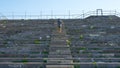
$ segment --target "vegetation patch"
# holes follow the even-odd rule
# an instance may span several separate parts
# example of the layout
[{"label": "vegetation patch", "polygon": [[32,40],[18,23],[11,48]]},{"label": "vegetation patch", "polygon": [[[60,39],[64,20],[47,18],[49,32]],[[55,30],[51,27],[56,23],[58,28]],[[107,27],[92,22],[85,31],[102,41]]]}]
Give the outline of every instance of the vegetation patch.
[{"label": "vegetation patch", "polygon": [[44,54],[49,54],[49,52],[45,50],[46,51],[41,52]]},{"label": "vegetation patch", "polygon": [[24,60],[17,60],[12,62],[18,62],[27,63],[29,61],[26,59],[22,59]]},{"label": "vegetation patch", "polygon": [[88,48],[84,47],[81,47],[76,49],[80,50],[86,50]]},{"label": "vegetation patch", "polygon": [[80,35],[80,40],[81,40],[85,37],[83,35]]},{"label": "vegetation patch", "polygon": [[0,54],[5,54],[5,52],[0,52]]},{"label": "vegetation patch", "polygon": [[74,65],[74,68],[80,68],[80,65]]},{"label": "vegetation patch", "polygon": [[66,40],[67,45],[70,45],[71,43],[71,41],[70,40]]},{"label": "vegetation patch", "polygon": [[34,44],[40,44],[40,40],[34,40]]},{"label": "vegetation patch", "polygon": [[42,61],[45,63],[47,63],[47,60],[45,59]]}]

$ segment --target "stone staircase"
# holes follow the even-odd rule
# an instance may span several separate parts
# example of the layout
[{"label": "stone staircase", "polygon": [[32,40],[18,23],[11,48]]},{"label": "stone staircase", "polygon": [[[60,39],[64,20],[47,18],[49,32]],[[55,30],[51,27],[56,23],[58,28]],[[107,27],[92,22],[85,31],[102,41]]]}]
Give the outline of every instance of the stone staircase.
[{"label": "stone staircase", "polygon": [[[46,68],[73,68],[73,65],[69,65],[72,64],[74,62],[72,60],[68,60],[65,58],[72,59],[71,52],[69,46],[69,44],[68,46],[66,42],[67,38],[66,32],[64,27],[64,23],[61,25],[63,25],[62,30],[62,32],[60,32],[57,30],[57,25],[55,21],[55,24],[54,24],[56,28],[55,30],[53,30],[51,41],[51,43],[49,49],[49,53],[48,58],[51,58],[47,60],[47,64],[49,65],[46,65]],[[65,60],[60,60],[63,59]],[[64,65],[67,64],[68,64],[68,65]]]}]

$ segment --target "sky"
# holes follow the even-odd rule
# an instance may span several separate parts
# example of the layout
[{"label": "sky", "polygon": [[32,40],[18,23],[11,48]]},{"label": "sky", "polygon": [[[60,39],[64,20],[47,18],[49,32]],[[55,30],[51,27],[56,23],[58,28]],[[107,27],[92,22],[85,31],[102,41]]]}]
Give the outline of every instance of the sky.
[{"label": "sky", "polygon": [[3,15],[8,14],[13,14],[11,13],[18,14],[22,14],[26,12],[28,14],[41,14],[39,13],[46,14],[68,14],[70,11],[71,15],[73,12],[73,14],[77,13],[75,14],[80,14],[84,11],[85,12],[98,9],[109,10],[115,10],[120,11],[120,0],[0,0],[0,13],[5,14]]}]

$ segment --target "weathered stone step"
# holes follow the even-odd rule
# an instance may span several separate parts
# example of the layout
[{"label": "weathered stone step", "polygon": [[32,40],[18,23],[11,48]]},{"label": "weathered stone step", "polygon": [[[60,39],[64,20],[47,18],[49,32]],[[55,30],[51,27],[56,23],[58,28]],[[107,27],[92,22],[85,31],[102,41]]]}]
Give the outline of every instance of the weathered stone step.
[{"label": "weathered stone step", "polygon": [[52,64],[56,63],[54,64],[66,63],[64,64],[68,63],[72,63],[74,61],[70,60],[62,60],[58,58],[58,59],[55,60],[54,58],[54,60],[50,59],[46,62],[49,63],[54,63]]},{"label": "weathered stone step", "polygon": [[54,41],[57,40],[66,40],[67,38],[63,36],[57,36],[50,39]]},{"label": "weathered stone step", "polygon": [[66,41],[52,41],[51,43],[51,47],[53,45],[62,45],[66,46],[67,45]]},{"label": "weathered stone step", "polygon": [[55,55],[70,55],[72,54],[68,51],[69,52],[51,52],[48,54]]},{"label": "weathered stone step", "polygon": [[73,65],[48,65],[45,67],[50,68],[74,68]]},{"label": "weathered stone step", "polygon": [[65,45],[55,44],[51,44],[53,45],[49,47],[69,47],[69,45]]},{"label": "weathered stone step", "polygon": [[[57,29],[53,31],[52,35],[51,42],[49,49],[49,53],[48,58],[57,58],[59,59],[53,60],[47,60],[48,63],[57,64],[55,63],[59,64],[63,64],[70,63],[70,64],[74,62],[71,60],[60,60],[59,58],[72,58],[70,49],[65,47],[69,47],[69,44],[68,46],[66,42],[67,38],[66,31],[65,32],[64,26],[63,24],[62,31],[63,32],[59,32]],[[45,67],[50,68],[73,68],[73,65],[48,65]],[[57,26],[57,24],[54,25]]]},{"label": "weathered stone step", "polygon": [[53,50],[51,51],[58,50],[69,50],[71,48],[65,47],[50,47],[49,49],[50,51]]},{"label": "weathered stone step", "polygon": [[72,58],[72,56],[70,55],[50,55],[47,57],[52,58]]}]

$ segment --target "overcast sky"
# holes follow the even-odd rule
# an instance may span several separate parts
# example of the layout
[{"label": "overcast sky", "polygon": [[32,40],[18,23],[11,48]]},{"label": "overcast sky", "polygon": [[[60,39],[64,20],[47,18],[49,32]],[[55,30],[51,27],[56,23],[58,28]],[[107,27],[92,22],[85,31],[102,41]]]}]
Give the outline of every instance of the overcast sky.
[{"label": "overcast sky", "polygon": [[55,14],[67,14],[70,9],[71,14],[72,13],[76,13],[76,14],[80,13],[79,14],[84,10],[84,12],[85,12],[98,9],[109,10],[115,10],[120,11],[120,0],[0,0],[0,12],[4,14],[7,14],[9,12],[14,12],[14,14],[15,14],[19,13],[20,14],[19,12],[25,12],[29,14],[29,13],[31,14],[40,13],[42,11],[43,14],[50,14],[52,12]]}]

